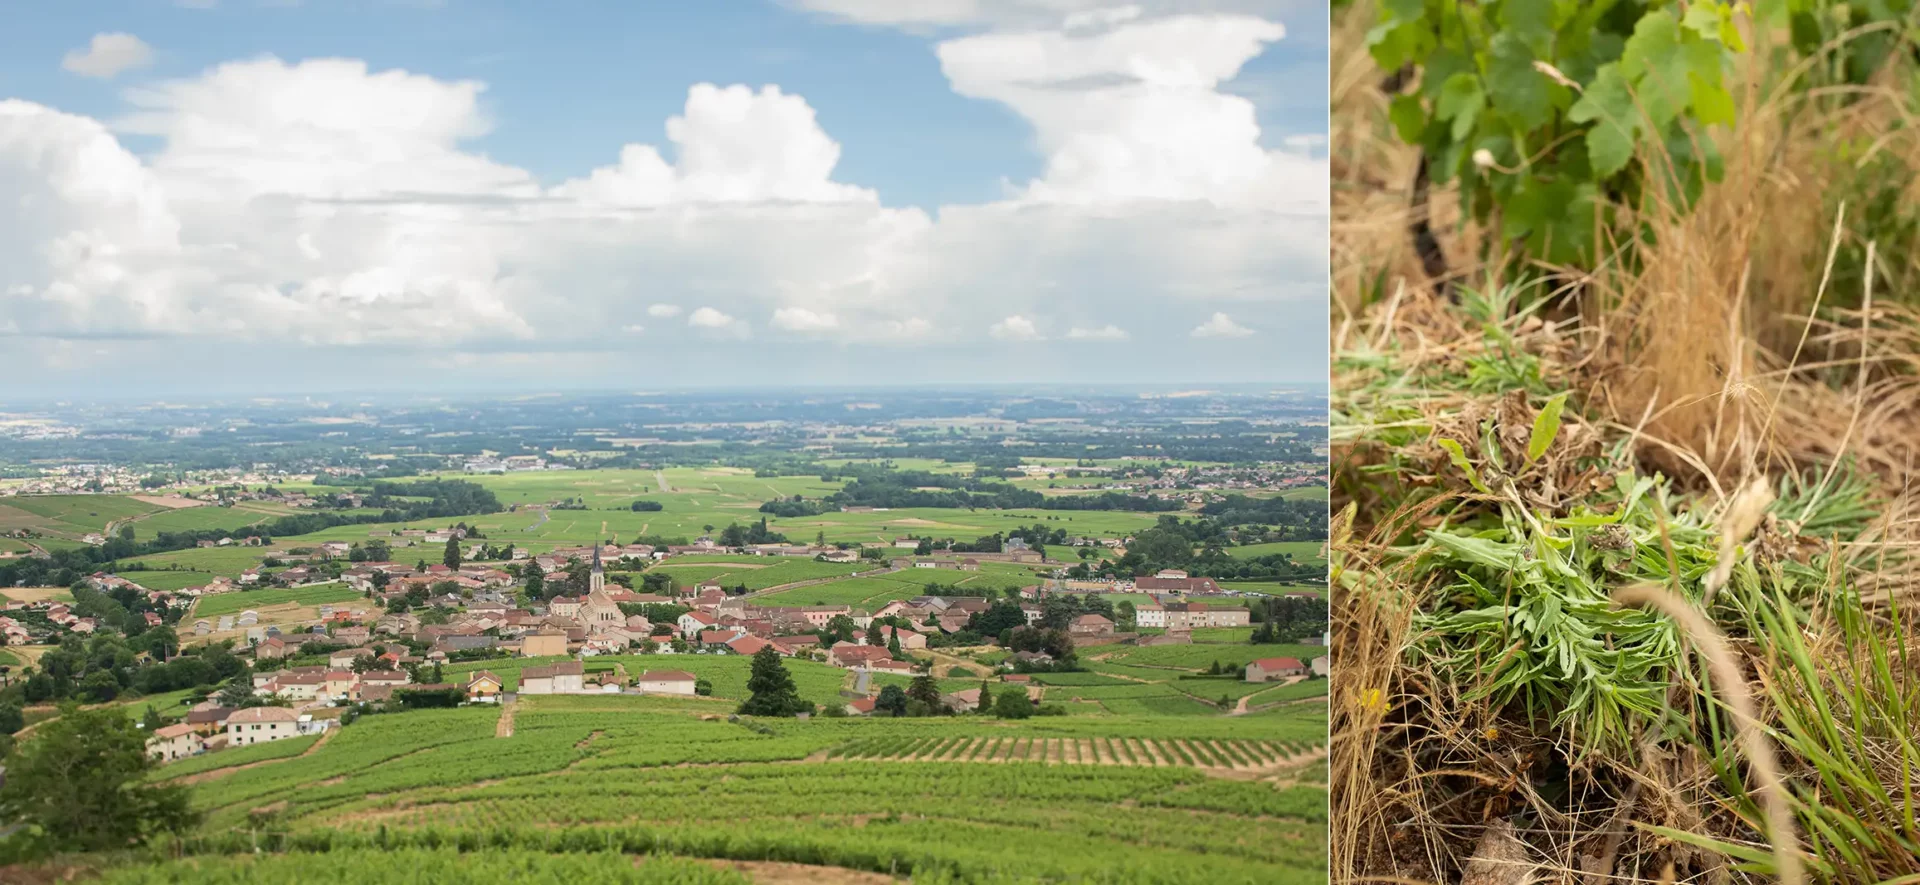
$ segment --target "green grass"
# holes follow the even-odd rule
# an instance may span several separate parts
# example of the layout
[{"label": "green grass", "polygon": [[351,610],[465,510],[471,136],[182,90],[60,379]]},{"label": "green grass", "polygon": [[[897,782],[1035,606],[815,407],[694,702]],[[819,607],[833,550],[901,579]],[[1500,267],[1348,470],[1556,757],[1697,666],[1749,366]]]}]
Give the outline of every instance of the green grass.
[{"label": "green grass", "polygon": [[208,689],[186,689],[165,693],[126,699],[117,705],[120,710],[130,718],[138,720],[145,715],[146,710],[150,705],[162,715],[178,719],[185,717],[190,710],[191,702],[187,699],[196,694],[204,694]]},{"label": "green grass", "polygon": [[192,616],[210,618],[251,609],[257,610],[265,607],[290,603],[309,605],[365,601],[361,593],[339,583],[300,588],[249,590],[200,597]]},{"label": "green grass", "polygon": [[1191,637],[1195,644],[1219,643],[1236,644],[1248,643],[1251,639],[1254,627],[1226,627],[1192,628]]}]

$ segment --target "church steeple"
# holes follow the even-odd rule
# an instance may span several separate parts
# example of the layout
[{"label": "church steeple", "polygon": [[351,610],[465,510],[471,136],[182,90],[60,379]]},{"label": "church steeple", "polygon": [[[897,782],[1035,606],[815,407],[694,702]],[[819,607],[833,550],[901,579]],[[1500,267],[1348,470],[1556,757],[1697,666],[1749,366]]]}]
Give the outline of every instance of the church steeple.
[{"label": "church steeple", "polygon": [[604,588],[605,578],[602,563],[602,550],[603,542],[596,540],[594,546],[592,563],[589,582],[589,593],[601,592]]}]

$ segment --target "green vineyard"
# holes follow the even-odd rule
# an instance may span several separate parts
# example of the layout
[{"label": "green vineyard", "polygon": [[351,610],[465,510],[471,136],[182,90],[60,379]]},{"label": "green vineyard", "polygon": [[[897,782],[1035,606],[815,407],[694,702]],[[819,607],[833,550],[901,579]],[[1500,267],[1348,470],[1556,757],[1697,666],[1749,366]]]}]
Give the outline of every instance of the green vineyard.
[{"label": "green vineyard", "polygon": [[913,878],[915,882],[1117,882],[1305,885],[1324,882],[1326,792],[1304,775],[1323,760],[1323,710],[1227,717],[1046,717],[1014,722],[969,717],[898,719],[731,720],[709,704],[671,699],[555,696],[520,699],[510,736],[500,737],[498,709],[480,707],[367,716],[301,756],[233,758],[250,767],[215,768],[217,756],[157,773],[193,772],[195,805],[208,816],[200,830],[172,847],[188,858],[123,874],[123,882],[167,881],[175,873],[201,881],[242,881],[257,866],[264,881],[274,860],[224,859],[259,848],[322,867],[378,849],[421,859],[412,881],[496,881],[515,874],[537,878],[571,869],[593,881],[707,882],[711,868],[628,867],[619,858],[648,855],[803,864]]}]

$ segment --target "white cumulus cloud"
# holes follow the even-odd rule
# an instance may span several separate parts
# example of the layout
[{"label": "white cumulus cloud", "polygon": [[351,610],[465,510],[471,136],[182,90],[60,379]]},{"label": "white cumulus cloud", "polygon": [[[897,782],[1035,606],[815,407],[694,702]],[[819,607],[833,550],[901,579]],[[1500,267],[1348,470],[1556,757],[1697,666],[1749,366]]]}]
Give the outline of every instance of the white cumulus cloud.
[{"label": "white cumulus cloud", "polygon": [[793,307],[776,309],[771,322],[775,327],[797,332],[822,332],[837,329],[840,325],[837,317],[830,313],[820,313],[804,308]]},{"label": "white cumulus cloud", "polygon": [[1243,338],[1253,335],[1254,331],[1237,323],[1224,312],[1215,312],[1209,320],[1194,328],[1190,334],[1197,338]]},{"label": "white cumulus cloud", "polygon": [[1109,324],[1099,328],[1072,327],[1066,337],[1075,340],[1113,341],[1124,341],[1130,338],[1129,333],[1115,325]]},{"label": "white cumulus cloud", "polygon": [[678,316],[682,311],[681,306],[663,303],[656,303],[648,306],[647,313],[650,317],[661,318],[669,318]]},{"label": "white cumulus cloud", "polygon": [[709,306],[702,306],[689,314],[687,326],[695,328],[736,335],[744,335],[747,330],[745,324],[729,314]]},{"label": "white cumulus cloud", "polygon": [[126,33],[114,32],[94,34],[87,48],[68,51],[62,58],[62,68],[69,72],[93,78],[110,79],[125,71],[149,65],[153,59],[153,52],[150,46],[136,36]]},{"label": "white cumulus cloud", "polygon": [[1012,315],[990,326],[989,332],[992,337],[1006,341],[1034,341],[1043,339],[1035,324],[1030,318],[1020,315]]}]

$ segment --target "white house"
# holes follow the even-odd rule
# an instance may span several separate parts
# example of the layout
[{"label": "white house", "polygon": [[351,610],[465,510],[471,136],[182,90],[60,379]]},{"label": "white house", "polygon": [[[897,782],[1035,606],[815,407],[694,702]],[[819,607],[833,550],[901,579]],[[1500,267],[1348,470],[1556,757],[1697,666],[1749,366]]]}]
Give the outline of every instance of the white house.
[{"label": "white house", "polygon": [[229,715],[227,722],[229,746],[241,746],[295,737],[299,734],[298,722],[299,716],[289,708],[264,706],[239,710]]},{"label": "white house", "polygon": [[182,723],[156,729],[146,742],[147,756],[164,761],[171,761],[204,752],[205,748],[205,739],[188,724]]},{"label": "white house", "polygon": [[646,671],[638,680],[637,687],[642,693],[657,694],[668,694],[692,696],[696,694],[696,679],[693,674],[682,671]]}]

